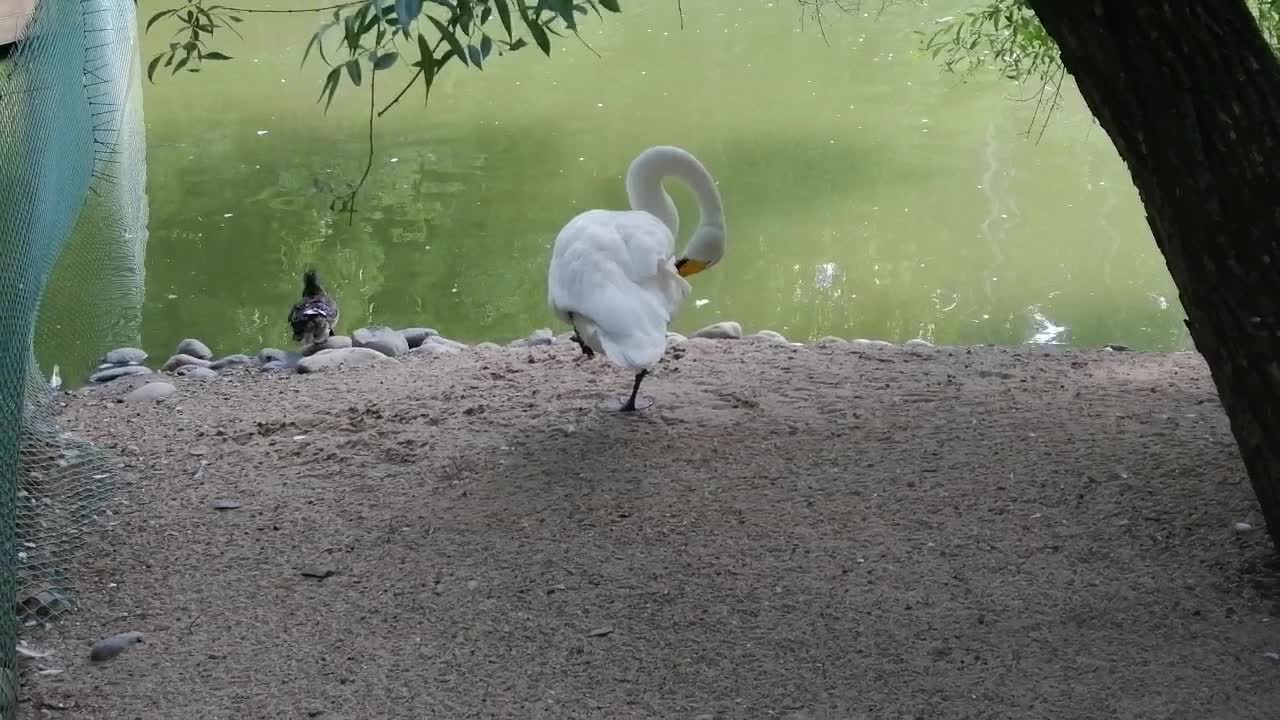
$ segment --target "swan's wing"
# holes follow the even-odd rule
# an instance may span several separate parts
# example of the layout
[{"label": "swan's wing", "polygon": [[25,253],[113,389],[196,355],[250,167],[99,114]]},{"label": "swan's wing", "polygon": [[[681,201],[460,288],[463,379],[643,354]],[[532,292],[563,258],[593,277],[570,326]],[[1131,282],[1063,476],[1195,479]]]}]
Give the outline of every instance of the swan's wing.
[{"label": "swan's wing", "polygon": [[645,368],[657,362],[665,351],[667,323],[689,292],[690,285],[676,272],[673,259],[674,241],[664,224],[645,212],[591,211],[574,218],[561,232],[556,241],[548,278],[548,297],[551,307],[564,318],[569,313],[592,325],[605,353],[616,363],[629,368]]}]

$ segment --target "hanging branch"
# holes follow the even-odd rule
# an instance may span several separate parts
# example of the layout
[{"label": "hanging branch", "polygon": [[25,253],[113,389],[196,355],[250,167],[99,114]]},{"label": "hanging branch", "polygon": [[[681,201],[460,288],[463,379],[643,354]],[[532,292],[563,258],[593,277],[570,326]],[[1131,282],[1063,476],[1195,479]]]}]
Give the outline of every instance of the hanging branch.
[{"label": "hanging branch", "polygon": [[[317,99],[327,112],[343,85],[360,88],[367,77],[369,86],[369,144],[365,170],[354,189],[331,202],[331,210],[347,213],[353,222],[357,197],[371,173],[375,151],[373,122],[397,105],[416,84],[422,83],[425,106],[437,77],[451,62],[481,71],[495,54],[501,56],[534,44],[547,56],[551,56],[551,36],[565,38],[565,30],[584,42],[578,32],[578,17],[591,12],[603,18],[602,10],[621,13],[619,0],[378,0],[358,0],[305,9],[279,10],[256,9],[213,4],[205,0],[186,0],[183,4],[157,12],[148,19],[146,31],[164,20],[177,25],[173,43],[149,60],[147,78],[152,84],[161,67],[176,75],[179,71],[200,72],[205,61],[227,61],[233,57],[209,46],[219,29],[239,35],[235,28],[247,14],[289,14],[331,12],[331,16],[311,37],[303,53],[302,66],[315,54],[328,68]],[[377,108],[376,75],[394,67],[401,57],[418,56],[410,65],[415,70],[408,82],[382,109]],[[326,47],[326,38],[336,33],[337,47]],[[330,54],[337,53],[339,62],[330,61]]]}]

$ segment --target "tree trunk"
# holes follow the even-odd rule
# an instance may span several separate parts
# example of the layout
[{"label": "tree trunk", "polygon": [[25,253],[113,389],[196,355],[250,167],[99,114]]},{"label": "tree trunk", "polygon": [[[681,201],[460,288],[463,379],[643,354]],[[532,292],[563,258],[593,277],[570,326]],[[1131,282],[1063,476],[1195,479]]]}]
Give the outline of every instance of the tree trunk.
[{"label": "tree trunk", "polygon": [[1027,0],[1059,47],[1063,62],[1092,111],[1127,164],[1146,209],[1151,228],[1177,286],[1193,340],[1209,366],[1273,540],[1280,549],[1280,63],[1260,31],[1244,0]]}]

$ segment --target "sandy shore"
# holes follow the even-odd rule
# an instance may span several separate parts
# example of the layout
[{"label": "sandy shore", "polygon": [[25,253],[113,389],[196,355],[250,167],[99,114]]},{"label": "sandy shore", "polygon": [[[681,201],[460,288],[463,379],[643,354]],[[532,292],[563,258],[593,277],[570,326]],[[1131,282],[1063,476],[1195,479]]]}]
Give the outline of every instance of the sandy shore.
[{"label": "sandy shore", "polygon": [[[175,378],[176,392],[158,402],[124,402],[134,377],[78,392],[63,414],[66,429],[113,446],[125,458],[125,486],[79,576],[83,609],[31,641],[52,656],[29,664],[22,717],[167,720],[286,718],[734,719],[975,718],[1274,718],[1280,701],[1280,573],[1263,532],[1232,527],[1261,521],[1205,367],[1198,355],[789,345],[757,340],[696,340],[674,346],[645,387],[656,406],[630,418],[596,411],[594,403],[629,389],[630,377],[600,359],[580,362],[572,344],[411,356],[369,367],[300,375],[240,369],[215,379]],[[104,664],[88,662],[89,642],[122,631],[141,631],[147,641]]]}]

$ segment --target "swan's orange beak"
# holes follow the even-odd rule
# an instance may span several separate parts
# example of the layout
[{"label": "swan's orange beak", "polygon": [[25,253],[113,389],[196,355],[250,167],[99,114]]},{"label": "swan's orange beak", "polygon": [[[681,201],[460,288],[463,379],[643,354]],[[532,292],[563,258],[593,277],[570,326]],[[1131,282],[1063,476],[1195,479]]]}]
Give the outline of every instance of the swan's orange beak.
[{"label": "swan's orange beak", "polygon": [[709,265],[703,262],[686,258],[681,258],[676,263],[676,268],[680,276],[685,277],[691,276],[706,269]]}]

